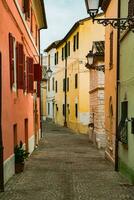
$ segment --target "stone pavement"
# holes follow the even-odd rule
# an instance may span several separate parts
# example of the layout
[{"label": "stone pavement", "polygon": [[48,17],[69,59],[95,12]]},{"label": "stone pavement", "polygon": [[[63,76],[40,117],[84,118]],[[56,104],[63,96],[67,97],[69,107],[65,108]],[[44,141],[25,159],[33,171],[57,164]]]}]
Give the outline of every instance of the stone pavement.
[{"label": "stone pavement", "polygon": [[134,200],[134,187],[128,184],[126,180],[113,170],[113,166],[106,160],[104,158],[102,152],[97,150],[92,144],[88,142],[88,137],[85,135],[74,134],[73,132],[66,128],[56,126],[51,123],[50,122],[45,130],[45,137],[41,140],[39,148],[35,150],[31,157],[26,162],[25,172],[15,176],[10,180],[6,186],[4,193],[0,193],[0,200]]}]

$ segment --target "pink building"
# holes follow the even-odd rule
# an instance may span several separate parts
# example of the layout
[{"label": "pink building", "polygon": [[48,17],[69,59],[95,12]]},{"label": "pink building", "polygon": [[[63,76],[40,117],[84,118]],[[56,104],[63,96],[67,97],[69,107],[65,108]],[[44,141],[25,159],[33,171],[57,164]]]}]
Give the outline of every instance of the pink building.
[{"label": "pink building", "polygon": [[89,70],[90,74],[90,89],[89,93],[90,101],[90,115],[89,134],[89,139],[100,148],[105,148],[106,144],[105,126],[104,124],[105,120],[104,105],[104,83],[105,75],[104,70],[105,72],[104,63],[104,41],[94,41],[93,44],[92,49],[88,55],[88,56],[92,58],[92,64],[90,65],[86,64],[86,66]]},{"label": "pink building", "polygon": [[[39,92],[38,94],[40,83],[39,85],[40,77],[34,72],[41,72],[40,59],[40,30],[47,27],[43,0],[0,0],[0,39],[1,37],[0,47],[1,63],[0,68],[2,75],[2,109],[0,112],[2,112],[1,122],[2,126],[2,141],[0,145],[3,143],[3,152],[4,184],[14,173],[14,148],[21,140],[24,144],[26,149],[31,153],[34,149],[35,145],[37,144],[40,137],[40,103]],[[0,153],[0,158],[2,161],[2,150]],[[2,170],[2,164],[0,160],[0,167]],[[0,171],[0,177],[2,174]]]}]

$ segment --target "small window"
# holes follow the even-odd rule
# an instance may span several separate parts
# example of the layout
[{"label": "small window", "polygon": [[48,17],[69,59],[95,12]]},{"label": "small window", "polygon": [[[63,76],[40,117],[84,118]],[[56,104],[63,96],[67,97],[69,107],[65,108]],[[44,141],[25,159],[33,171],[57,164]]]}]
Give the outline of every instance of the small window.
[{"label": "small window", "polygon": [[67,78],[67,91],[69,91],[69,78]]},{"label": "small window", "polygon": [[78,118],[78,104],[75,104],[75,117]]},{"label": "small window", "polygon": [[55,91],[57,94],[58,90],[58,83],[59,82],[55,81]]},{"label": "small window", "polygon": [[66,82],[64,77],[63,82],[63,91],[65,91],[66,87]]},{"label": "small window", "polygon": [[70,56],[70,40],[67,44],[67,56]]},{"label": "small window", "polygon": [[110,34],[110,57],[109,60],[110,58],[109,68],[112,69],[113,65],[113,30]]},{"label": "small window", "polygon": [[75,74],[75,87],[77,90],[78,86],[78,74]]},{"label": "small window", "polygon": [[65,104],[63,104],[62,108],[63,112],[63,116],[65,116]]},{"label": "small window", "polygon": [[73,42],[73,51],[77,50],[76,49],[76,35],[74,35]]},{"label": "small window", "polygon": [[77,49],[79,49],[79,31],[77,34]]},{"label": "small window", "polygon": [[53,76],[52,81],[52,89],[54,92],[54,83],[55,81]]}]

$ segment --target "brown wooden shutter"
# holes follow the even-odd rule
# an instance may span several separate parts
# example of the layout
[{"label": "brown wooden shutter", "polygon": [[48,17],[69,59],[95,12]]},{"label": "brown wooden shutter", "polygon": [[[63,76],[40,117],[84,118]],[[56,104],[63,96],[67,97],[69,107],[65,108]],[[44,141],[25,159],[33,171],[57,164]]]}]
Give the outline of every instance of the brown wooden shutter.
[{"label": "brown wooden shutter", "polygon": [[25,54],[24,56],[24,91],[27,91],[27,66],[25,60]]},{"label": "brown wooden shutter", "polygon": [[28,93],[33,93],[33,92],[34,86],[33,88],[34,84],[33,86],[34,82],[34,69],[33,62],[33,58],[27,57],[27,89]]},{"label": "brown wooden shutter", "polygon": [[34,64],[34,81],[36,81],[40,82],[42,79],[42,68],[40,64]]},{"label": "brown wooden shutter", "polygon": [[73,51],[77,50],[76,49],[76,43],[75,45],[76,39],[75,40],[76,36],[74,36],[73,39]]},{"label": "brown wooden shutter", "polygon": [[79,32],[77,32],[77,49],[79,49]]},{"label": "brown wooden shutter", "polygon": [[37,97],[40,97],[41,96],[40,92],[41,94],[41,89],[40,82],[37,82]]},{"label": "brown wooden shutter", "polygon": [[30,18],[30,0],[24,0],[24,12],[26,16],[26,18]]},{"label": "brown wooden shutter", "polygon": [[134,0],[129,0],[128,5],[128,15],[129,17],[133,17],[134,15]]},{"label": "brown wooden shutter", "polygon": [[20,89],[24,89],[24,58],[23,45],[19,43],[17,43],[16,56],[17,70],[17,88]]},{"label": "brown wooden shutter", "polygon": [[11,33],[9,33],[9,58],[10,72],[10,85],[12,88],[12,86],[14,82],[14,39]]},{"label": "brown wooden shutter", "polygon": [[110,34],[110,70],[113,66],[113,30]]}]

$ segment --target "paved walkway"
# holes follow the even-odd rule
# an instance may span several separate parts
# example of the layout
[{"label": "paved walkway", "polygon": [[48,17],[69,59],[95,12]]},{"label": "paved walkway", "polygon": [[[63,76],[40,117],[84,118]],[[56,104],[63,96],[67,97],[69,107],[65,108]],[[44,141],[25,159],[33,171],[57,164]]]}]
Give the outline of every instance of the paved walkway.
[{"label": "paved walkway", "polygon": [[103,158],[103,154],[94,148],[93,145],[88,142],[88,137],[84,135],[79,135],[72,133],[69,129],[63,128],[58,127],[52,124],[49,124],[46,131],[45,139],[42,139],[40,146],[33,154],[26,163],[25,172],[18,175],[15,175],[8,183],[6,186],[5,193],[0,193],[0,200],[134,200],[134,187],[127,184],[126,180],[125,180],[117,173],[113,171],[113,166],[107,161]]}]

